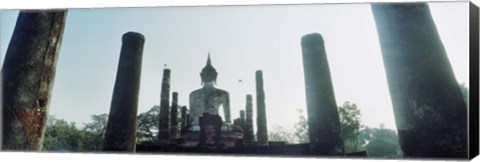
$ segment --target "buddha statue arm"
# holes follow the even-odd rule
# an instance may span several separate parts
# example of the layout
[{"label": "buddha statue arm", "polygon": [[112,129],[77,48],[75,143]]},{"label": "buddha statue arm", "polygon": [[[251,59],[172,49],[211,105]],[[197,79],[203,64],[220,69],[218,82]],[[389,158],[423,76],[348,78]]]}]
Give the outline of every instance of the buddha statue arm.
[{"label": "buddha statue arm", "polygon": [[225,120],[227,123],[231,123],[230,112],[230,107],[229,94],[227,91],[224,96],[224,100],[223,104]]}]

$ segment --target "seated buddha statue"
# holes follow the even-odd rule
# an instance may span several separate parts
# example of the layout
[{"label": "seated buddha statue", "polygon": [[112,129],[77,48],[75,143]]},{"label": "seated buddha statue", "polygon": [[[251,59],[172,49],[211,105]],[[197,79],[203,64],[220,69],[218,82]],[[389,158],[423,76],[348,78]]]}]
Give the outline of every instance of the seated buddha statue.
[{"label": "seated buddha statue", "polygon": [[216,69],[212,66],[209,53],[206,66],[202,70],[200,74],[203,87],[190,93],[189,98],[189,105],[190,109],[189,111],[191,123],[189,130],[194,131],[200,131],[199,120],[205,112],[211,115],[219,115],[219,109],[221,105],[223,108],[224,116],[224,120],[222,126],[222,130],[228,129],[231,122],[230,111],[230,107],[229,94],[227,91],[216,88],[215,87],[217,76]]}]

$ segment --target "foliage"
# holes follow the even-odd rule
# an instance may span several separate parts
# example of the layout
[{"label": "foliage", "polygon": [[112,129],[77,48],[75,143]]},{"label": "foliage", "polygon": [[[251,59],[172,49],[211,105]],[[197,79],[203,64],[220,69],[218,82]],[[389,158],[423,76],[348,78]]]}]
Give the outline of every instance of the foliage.
[{"label": "foliage", "polygon": [[373,140],[367,145],[365,147],[368,153],[368,156],[371,157],[398,157],[398,151],[397,147],[398,145],[393,141],[388,140],[383,138],[379,138]]},{"label": "foliage", "polygon": [[369,157],[387,157],[385,158],[401,157],[402,154],[398,140],[398,137],[395,131],[390,129],[384,128],[382,123],[379,128],[371,128],[367,127],[361,130],[359,138],[360,144],[363,145],[366,150]]},{"label": "foliage", "polygon": [[54,116],[49,116],[45,133],[42,150],[45,151],[100,151],[103,143],[103,137],[105,132],[107,117],[106,113],[101,115],[93,115],[92,118],[93,122],[85,124],[84,128],[80,129],[76,127],[75,123],[69,123],[62,119],[58,119]]},{"label": "foliage", "polygon": [[293,134],[288,131],[284,128],[280,126],[277,125],[272,128],[274,129],[270,129],[268,132],[268,137],[269,141],[283,141],[287,143],[293,143],[295,140],[295,138]]},{"label": "foliage", "polygon": [[137,118],[137,143],[139,143],[145,141],[155,141],[158,133],[158,128],[159,124],[158,115],[160,111],[160,107],[158,106],[153,106],[149,111],[139,114]]},{"label": "foliage", "polygon": [[[98,151],[102,150],[104,138],[106,130],[108,116],[107,114],[91,115],[91,122],[84,124],[84,128],[77,128],[75,123],[69,123],[62,119],[58,119],[53,116],[49,116],[43,143],[43,151]],[[159,111],[159,106],[154,106],[148,111],[140,114],[137,118],[137,142],[148,141],[154,141],[158,131],[158,122],[157,118]]]},{"label": "foliage", "polygon": [[75,123],[69,123],[62,119],[58,119],[54,116],[49,116],[47,122],[46,130],[44,137],[42,150],[45,151],[83,151],[84,147],[82,140],[83,134],[80,130],[76,128]]},{"label": "foliage", "polygon": [[107,123],[108,115],[106,114],[103,114],[99,115],[92,115],[91,118],[93,121],[90,123],[85,124],[83,129],[81,130],[84,132],[85,136],[84,142],[87,144],[87,150],[90,151],[101,151],[101,150],[103,146],[103,140],[105,135]]},{"label": "foliage", "polygon": [[[359,131],[362,126],[360,123],[360,118],[361,114],[356,104],[353,104],[349,102],[345,102],[338,110],[339,112],[341,128],[342,139],[344,139],[345,151],[348,152],[354,152],[360,150],[360,146],[358,142]],[[309,143],[308,128],[308,122],[307,118],[303,115],[303,111],[298,109],[300,115],[299,120],[295,125],[295,132],[294,134],[298,143]]]},{"label": "foliage", "polygon": [[308,122],[307,118],[303,115],[303,111],[299,109],[296,110],[300,113],[299,117],[299,121],[294,125],[295,130],[294,134],[297,143],[307,143],[309,142],[308,127]]},{"label": "foliage", "polygon": [[361,114],[356,104],[353,104],[347,101],[338,109],[340,119],[341,129],[341,136],[344,141],[344,148],[345,152],[355,152],[360,150],[360,146],[358,141],[359,131],[362,126],[360,123],[360,118]]}]

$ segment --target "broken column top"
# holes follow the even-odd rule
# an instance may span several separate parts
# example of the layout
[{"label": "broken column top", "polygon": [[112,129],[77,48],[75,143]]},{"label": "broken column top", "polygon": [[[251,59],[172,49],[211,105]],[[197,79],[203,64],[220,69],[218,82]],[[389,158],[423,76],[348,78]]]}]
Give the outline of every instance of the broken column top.
[{"label": "broken column top", "polygon": [[172,93],[173,97],[171,98],[177,98],[178,96],[178,92],[174,92]]},{"label": "broken column top", "polygon": [[263,75],[263,74],[262,70],[257,70],[256,73],[256,75]]},{"label": "broken column top", "polygon": [[135,32],[130,31],[126,33],[122,36],[122,40],[124,41],[131,40],[140,40],[144,41],[145,39],[145,38],[142,34]]},{"label": "broken column top", "polygon": [[304,35],[301,40],[301,44],[302,46],[307,45],[315,44],[316,43],[320,44],[324,44],[324,41],[322,35],[318,33],[309,33],[311,34]]},{"label": "broken column top", "polygon": [[163,73],[168,73],[169,74],[170,73],[170,69],[166,68],[165,67],[163,71],[165,72]]}]

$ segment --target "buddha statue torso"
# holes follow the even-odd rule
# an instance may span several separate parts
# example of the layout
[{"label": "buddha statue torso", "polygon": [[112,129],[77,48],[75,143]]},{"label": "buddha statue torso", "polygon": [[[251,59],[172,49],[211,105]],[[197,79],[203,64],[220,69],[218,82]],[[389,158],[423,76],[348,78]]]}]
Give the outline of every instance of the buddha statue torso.
[{"label": "buddha statue torso", "polygon": [[228,92],[217,88],[213,87],[213,83],[206,83],[205,86],[200,89],[193,91],[190,95],[190,116],[192,120],[192,125],[198,125],[199,119],[203,113],[208,113],[214,115],[220,115],[219,112],[220,105],[223,105],[224,117],[226,122],[230,123],[230,116],[229,109],[230,111],[229,102],[229,96]]}]

